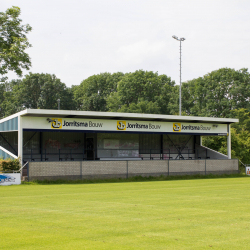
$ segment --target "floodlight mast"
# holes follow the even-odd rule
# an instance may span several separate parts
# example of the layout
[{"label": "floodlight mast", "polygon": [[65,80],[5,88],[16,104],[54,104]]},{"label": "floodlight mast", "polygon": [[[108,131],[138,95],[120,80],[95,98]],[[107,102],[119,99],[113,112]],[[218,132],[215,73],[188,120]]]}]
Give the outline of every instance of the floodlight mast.
[{"label": "floodlight mast", "polygon": [[180,86],[179,90],[180,88],[179,94],[180,92],[179,101],[179,114],[181,117],[181,42],[185,40],[185,38],[181,37],[183,38],[178,38],[177,36],[173,35],[172,37],[178,41],[180,41]]}]

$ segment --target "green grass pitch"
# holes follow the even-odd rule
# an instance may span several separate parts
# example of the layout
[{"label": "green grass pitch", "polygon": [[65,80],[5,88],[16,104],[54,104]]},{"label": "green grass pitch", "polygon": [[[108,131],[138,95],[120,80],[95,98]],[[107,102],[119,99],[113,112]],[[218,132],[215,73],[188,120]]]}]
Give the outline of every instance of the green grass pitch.
[{"label": "green grass pitch", "polygon": [[220,179],[208,179],[119,183],[87,184],[35,185],[27,185],[0,187],[0,249],[33,249],[125,249],[250,249],[250,178],[222,178]]}]

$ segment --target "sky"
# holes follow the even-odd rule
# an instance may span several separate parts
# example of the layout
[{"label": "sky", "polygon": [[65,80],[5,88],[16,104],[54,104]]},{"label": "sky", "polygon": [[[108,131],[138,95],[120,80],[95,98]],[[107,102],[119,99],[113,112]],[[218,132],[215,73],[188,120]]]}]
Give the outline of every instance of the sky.
[{"label": "sky", "polygon": [[[13,5],[21,8],[21,18],[24,24],[30,24],[33,29],[28,35],[29,42],[33,45],[27,51],[31,58],[32,66],[29,71],[24,71],[24,75],[29,72],[36,73],[46,73],[53,74],[69,87],[73,85],[78,85],[85,79],[93,75],[108,72],[112,73],[119,72],[125,73],[140,70],[151,71],[167,75],[179,85],[179,71],[180,43],[172,38],[173,35],[187,39],[182,43],[182,82],[203,76],[214,70],[225,67],[237,69],[250,68],[250,51],[249,47],[250,35],[250,0],[244,0],[144,0],[35,0],[0,0],[0,12],[4,12]],[[8,75],[9,80],[19,78],[13,73]]]}]

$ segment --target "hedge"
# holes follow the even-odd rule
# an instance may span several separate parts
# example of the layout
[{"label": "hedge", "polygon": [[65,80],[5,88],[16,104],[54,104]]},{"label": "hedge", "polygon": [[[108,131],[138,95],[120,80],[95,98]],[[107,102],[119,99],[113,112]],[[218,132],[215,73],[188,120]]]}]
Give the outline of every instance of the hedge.
[{"label": "hedge", "polygon": [[0,170],[5,172],[8,171],[16,171],[20,169],[20,163],[19,158],[13,160],[9,159],[4,160],[0,159]]}]

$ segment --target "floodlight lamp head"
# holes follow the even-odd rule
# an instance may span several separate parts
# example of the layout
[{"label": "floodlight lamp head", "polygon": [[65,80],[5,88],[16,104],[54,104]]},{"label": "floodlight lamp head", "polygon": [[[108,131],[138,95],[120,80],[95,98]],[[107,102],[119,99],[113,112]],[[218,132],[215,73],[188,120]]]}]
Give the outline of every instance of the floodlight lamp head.
[{"label": "floodlight lamp head", "polygon": [[175,39],[178,40],[178,37],[174,35],[171,37]]},{"label": "floodlight lamp head", "polygon": [[187,40],[184,38],[180,38],[181,41]]}]

